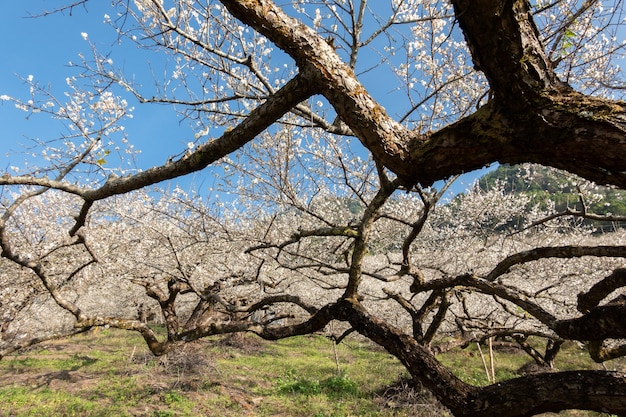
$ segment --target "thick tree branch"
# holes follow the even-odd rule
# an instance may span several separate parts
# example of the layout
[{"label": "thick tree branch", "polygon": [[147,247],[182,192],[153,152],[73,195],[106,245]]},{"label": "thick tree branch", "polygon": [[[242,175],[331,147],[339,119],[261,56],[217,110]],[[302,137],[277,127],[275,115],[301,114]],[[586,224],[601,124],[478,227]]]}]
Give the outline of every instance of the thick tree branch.
[{"label": "thick tree branch", "polygon": [[554,329],[558,335],[566,339],[581,340],[581,341],[594,340],[599,341],[611,338],[618,339],[622,339],[626,338],[626,303],[622,302],[611,303],[594,308],[588,313],[578,318],[565,320],[561,320],[555,324]]},{"label": "thick tree branch", "polygon": [[626,375],[618,372],[594,371],[569,371],[563,372],[533,374],[487,386],[480,389],[476,395],[470,399],[470,410],[458,415],[487,417],[492,416],[522,417],[531,416],[546,412],[557,412],[564,409],[580,409],[593,410],[621,415],[626,412]]},{"label": "thick tree branch", "polygon": [[[599,183],[626,186],[626,172],[619,156],[626,154],[626,107],[624,103],[588,97],[575,92],[558,80],[541,44],[526,0],[516,0],[509,2],[456,0],[454,6],[474,58],[491,83],[496,99],[473,114],[439,131],[424,135],[408,130],[389,117],[385,111],[363,87],[347,64],[343,63],[330,45],[312,29],[289,17],[270,0],[222,0],[234,16],[263,34],[292,57],[301,68],[309,68],[314,75],[312,82],[319,85],[341,118],[377,159],[409,184],[421,183],[427,185],[437,180],[476,169],[496,161],[507,163],[534,162],[568,170]],[[604,151],[609,148],[613,150],[610,156]]]},{"label": "thick tree branch", "polygon": [[587,256],[604,257],[626,257],[626,246],[559,246],[557,247],[540,247],[517,253],[509,256],[500,262],[485,278],[488,281],[494,281],[499,277],[509,272],[510,268],[517,265],[546,258],[571,258]]},{"label": "thick tree branch", "polygon": [[113,195],[125,193],[162,181],[180,176],[200,170],[212,163],[238,149],[253,139],[265,129],[298,104],[309,97],[317,91],[318,87],[308,82],[309,77],[303,74],[299,74],[250,113],[241,123],[218,138],[199,146],[195,151],[185,155],[179,160],[170,162],[164,165],[152,168],[140,173],[127,177],[123,177],[110,180],[103,186],[97,189],[83,193],[83,197],[88,201],[99,200]]},{"label": "thick tree branch", "polygon": [[455,415],[466,407],[470,395],[476,392],[475,388],[464,383],[456,377],[453,373],[438,362],[427,348],[420,345],[415,339],[404,334],[399,330],[371,315],[356,301],[343,300],[338,305],[338,319],[347,321],[360,333],[386,349],[400,360],[414,378],[416,378],[435,394],[444,404],[452,410]]},{"label": "thick tree branch", "polygon": [[488,80],[496,99],[510,101],[511,110],[525,108],[529,103],[524,99],[530,92],[531,97],[539,92],[550,90],[560,91],[568,89],[557,77],[541,43],[538,31],[530,11],[530,3],[526,0],[501,1],[497,0],[452,0],[461,30],[462,29],[476,67],[484,73]]},{"label": "thick tree branch", "polygon": [[269,39],[293,58],[300,69],[307,68],[313,76],[311,82],[320,86],[322,94],[330,101],[340,117],[366,147],[371,150],[375,158],[397,173],[397,163],[407,157],[407,146],[409,139],[418,136],[388,116],[384,108],[380,106],[359,82],[350,66],[342,61],[333,48],[322,36],[312,29],[289,16],[270,0],[243,1],[239,0],[223,0],[221,1],[236,18],[249,25]]},{"label": "thick tree branch", "polygon": [[337,318],[337,314],[338,304],[330,304],[321,308],[308,319],[306,321],[292,325],[276,327],[259,327],[250,330],[266,340],[275,340],[300,335],[310,334],[322,330],[328,323]]},{"label": "thick tree branch", "polygon": [[598,371],[577,371],[530,375],[479,388],[473,387],[463,383],[437,361],[431,353],[412,338],[405,335],[399,330],[369,315],[360,305],[353,302],[343,301],[338,304],[339,319],[348,321],[359,332],[387,349],[390,353],[399,358],[413,376],[419,380],[439,398],[457,417],[462,416],[501,417],[499,416],[522,417],[532,416],[539,413],[574,408],[593,410],[617,414],[626,413],[626,376],[622,373]]},{"label": "thick tree branch", "polygon": [[[96,189],[87,190],[74,186],[43,178],[0,176],[0,185],[40,185],[46,187],[59,189],[83,197],[88,207],[94,201],[140,189],[153,184],[201,170],[210,164],[238,149],[253,139],[265,129],[304,100],[319,91],[320,87],[310,82],[311,76],[301,73],[287,83],[279,90],[250,113],[247,118],[234,128],[225,132],[221,137],[199,146],[195,151],[184,155],[181,159],[157,166],[133,175],[123,177],[111,178],[102,186]],[[81,214],[79,220],[84,222],[86,216]]]},{"label": "thick tree branch", "polygon": [[586,292],[578,294],[578,310],[583,313],[586,313],[595,307],[607,296],[617,289],[626,286],[626,269],[620,268],[613,271],[613,273],[595,284]]},{"label": "thick tree branch", "polygon": [[510,287],[496,283],[488,279],[479,277],[471,274],[467,274],[458,276],[431,280],[419,285],[414,283],[410,289],[414,293],[432,290],[441,290],[458,286],[465,286],[470,288],[474,288],[486,294],[495,295],[509,301],[523,309],[548,327],[553,328],[557,320],[556,317],[533,301],[530,296],[520,291]]}]

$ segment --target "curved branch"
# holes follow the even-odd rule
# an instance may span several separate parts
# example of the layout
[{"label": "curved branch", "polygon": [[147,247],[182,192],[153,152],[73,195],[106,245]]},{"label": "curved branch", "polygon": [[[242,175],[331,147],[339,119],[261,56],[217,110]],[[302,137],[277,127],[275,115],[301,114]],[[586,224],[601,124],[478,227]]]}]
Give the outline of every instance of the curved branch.
[{"label": "curved branch", "polygon": [[306,321],[292,325],[277,327],[263,327],[249,330],[267,340],[275,340],[300,335],[310,334],[321,330],[329,323],[337,317],[338,304],[330,304],[321,308]]},{"label": "curved branch", "polygon": [[517,234],[548,222],[555,219],[563,217],[571,216],[599,222],[626,222],[626,216],[604,215],[589,213],[585,210],[575,210],[568,207],[564,211],[551,214],[541,219],[535,221],[514,233]]},{"label": "curved branch", "polygon": [[67,183],[59,180],[54,180],[43,177],[34,177],[29,175],[19,176],[13,176],[6,174],[0,177],[0,186],[22,185],[31,186],[38,186],[45,187],[45,189],[55,189],[79,196],[84,192],[84,189],[72,184]]},{"label": "curved branch", "polygon": [[615,339],[626,338],[626,304],[622,301],[601,306],[594,308],[588,313],[578,318],[557,321],[554,326],[555,332],[560,336],[566,339],[571,339],[585,341],[593,340],[598,341],[611,338]]},{"label": "curved branch", "polygon": [[495,295],[508,301],[520,307],[533,316],[549,328],[554,328],[557,321],[556,317],[531,300],[531,297],[519,290],[496,283],[487,278],[481,278],[471,274],[466,274],[454,277],[447,277],[428,281],[420,285],[415,284],[411,286],[411,291],[415,293],[431,290],[440,290],[457,286],[462,286],[474,288],[486,294]]},{"label": "curved branch", "polygon": [[[485,417],[505,415],[511,417],[533,416],[545,412],[556,412],[566,409],[579,409],[594,410],[616,414],[622,414],[626,412],[626,374],[618,372],[596,371],[568,371],[564,372],[533,374],[501,382],[481,388],[472,399],[472,410],[476,411],[480,410],[480,415]],[[469,412],[458,415],[478,415]]]},{"label": "curved branch", "polygon": [[0,360],[12,353],[44,342],[65,338],[85,332],[89,330],[89,328],[77,328],[67,331],[63,331],[59,333],[55,333],[50,335],[22,340],[14,344],[0,348]]},{"label": "curved branch", "polygon": [[316,307],[307,303],[299,297],[297,296],[285,294],[266,297],[242,310],[240,310],[244,312],[251,313],[260,310],[269,305],[277,303],[291,303],[296,305],[300,307],[312,315],[313,315],[320,310]]},{"label": "curved branch", "polygon": [[348,226],[340,226],[338,227],[321,228],[310,230],[300,230],[292,235],[290,239],[279,244],[275,244],[267,243],[251,247],[246,249],[244,253],[249,253],[263,249],[276,248],[281,250],[290,245],[298,242],[305,237],[328,236],[326,237],[334,236],[354,238],[358,238],[359,232],[354,227]]},{"label": "curved branch", "polygon": [[626,246],[560,246],[556,247],[541,247],[517,253],[509,256],[500,262],[485,278],[488,281],[494,281],[499,277],[509,272],[511,267],[525,263],[545,258],[571,258],[587,256],[604,257],[626,257]]},{"label": "curved branch", "polygon": [[578,310],[583,313],[586,313],[590,311],[599,304],[601,300],[617,289],[626,286],[626,269],[621,268],[615,270],[612,274],[606,277],[592,286],[585,294],[581,292],[578,296]]},{"label": "curved branch", "polygon": [[293,107],[316,92],[317,87],[307,81],[308,77],[300,73],[287,83],[282,88],[251,112],[249,116],[233,129],[227,131],[219,138],[199,146],[195,151],[187,154],[177,161],[172,161],[161,166],[155,167],[131,176],[112,179],[100,188],[82,193],[83,198],[87,200],[99,200],[110,196],[129,192],[158,182],[201,170],[210,164],[238,149],[253,139],[265,129],[286,113]]},{"label": "curved branch", "polygon": [[[407,184],[431,184],[437,180],[476,169],[493,162],[511,163],[532,162],[564,169],[599,183],[626,186],[626,173],[621,156],[626,154],[626,103],[589,97],[575,92],[558,80],[541,44],[527,1],[454,0],[455,10],[476,64],[486,73],[496,99],[472,115],[438,131],[427,134],[411,131],[393,120],[360,83],[349,66],[342,61],[332,47],[315,31],[287,15],[270,0],[221,0],[234,16],[264,35],[293,58],[301,69],[307,68],[313,74],[311,82],[319,85],[339,116],[378,160],[395,173]],[[604,151],[610,148],[614,157]]]},{"label": "curved branch", "polygon": [[86,317],[76,321],[73,327],[80,328],[91,328],[95,326],[105,326],[126,330],[136,331],[140,333],[152,353],[158,356],[167,352],[168,346],[167,342],[161,343],[152,329],[146,324],[138,320],[112,317]]}]

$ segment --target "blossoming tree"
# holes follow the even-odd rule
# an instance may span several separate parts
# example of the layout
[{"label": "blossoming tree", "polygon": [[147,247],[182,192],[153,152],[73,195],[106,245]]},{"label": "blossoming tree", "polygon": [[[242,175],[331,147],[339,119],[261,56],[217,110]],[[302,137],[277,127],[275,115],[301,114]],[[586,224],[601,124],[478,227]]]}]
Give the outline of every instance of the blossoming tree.
[{"label": "blossoming tree", "polygon": [[[584,208],[563,213],[519,212],[526,202],[511,201],[496,192],[468,196],[454,206],[436,207],[442,195],[431,184],[492,163],[535,163],[562,169],[597,183],[625,187],[626,107],[618,98],[624,86],[618,64],[625,49],[620,39],[622,2],[583,1],[415,0],[380,2],[329,0],[279,6],[270,0],[168,1],[115,2],[105,18],[121,40],[172,58],[152,91],[94,47],[92,56],[75,65],[81,72],[68,79],[69,94],[62,100],[29,77],[30,100],[2,96],[27,112],[46,113],[66,121],[72,134],[43,145],[48,165],[0,177],[3,192],[0,243],[5,261],[19,266],[34,295],[25,292],[8,315],[7,325],[38,294],[45,294],[72,319],[75,332],[104,325],[139,331],[154,354],[162,354],[182,343],[214,334],[248,330],[270,340],[319,331],[335,320],[386,348],[457,416],[524,416],[576,407],[619,414],[626,412],[626,381],[623,373],[598,371],[558,372],[524,376],[482,387],[468,385],[437,361],[434,335],[441,330],[459,329],[464,341],[507,334],[548,364],[563,340],[583,340],[597,362],[624,355],[625,303],[613,294],[625,283],[620,261],[626,254],[621,233],[595,238],[582,227],[558,235],[541,227],[572,228],[564,216],[594,218]],[[131,101],[174,105],[198,133],[178,156],[163,155],[163,163],[143,171],[110,168],[112,155],[133,155],[132,140],[122,129]],[[108,291],[116,291],[124,279],[156,304],[167,328],[167,340],[160,340],[149,325],[114,306],[96,308],[81,284],[109,282]],[[229,203],[205,202],[176,193],[157,202],[141,190],[151,185],[210,168],[220,169],[216,187],[233,194]],[[381,81],[394,95],[392,117],[373,91]],[[531,334],[550,340],[544,355],[532,350],[524,341]],[[187,296],[190,313],[183,317],[178,308]]]}]

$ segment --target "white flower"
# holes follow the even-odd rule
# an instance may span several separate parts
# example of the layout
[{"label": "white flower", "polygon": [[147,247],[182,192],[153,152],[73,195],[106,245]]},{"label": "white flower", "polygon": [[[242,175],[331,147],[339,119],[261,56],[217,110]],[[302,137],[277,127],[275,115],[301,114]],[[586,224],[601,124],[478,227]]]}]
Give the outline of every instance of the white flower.
[{"label": "white flower", "polygon": [[190,150],[193,150],[195,146],[196,145],[192,142],[188,142],[187,144],[187,148]]},{"label": "white flower", "polygon": [[[199,139],[200,137],[208,135],[209,131],[209,127],[207,127],[198,132],[194,135],[195,139]],[[189,143],[188,146],[189,148]],[[191,142],[190,143],[191,145]],[[193,147],[193,144],[192,145]],[[191,147],[190,148],[191,150]]]},{"label": "white flower", "polygon": [[85,41],[86,40],[88,39],[88,34],[85,32],[81,32],[81,35]]},{"label": "white flower", "polygon": [[315,12],[315,19],[313,20],[313,24],[315,28],[319,28],[321,25],[322,16],[321,15],[320,9],[316,9]]}]

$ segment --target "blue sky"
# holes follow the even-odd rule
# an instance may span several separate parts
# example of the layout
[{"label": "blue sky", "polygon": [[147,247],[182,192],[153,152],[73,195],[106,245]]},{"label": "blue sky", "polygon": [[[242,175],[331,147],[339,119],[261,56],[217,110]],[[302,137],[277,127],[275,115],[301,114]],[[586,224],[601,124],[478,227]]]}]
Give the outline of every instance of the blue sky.
[{"label": "blue sky", "polygon": [[[76,69],[68,66],[69,62],[79,62],[79,53],[90,56],[89,44],[80,35],[84,32],[89,34],[89,39],[103,50],[116,49],[120,65],[130,65],[126,61],[132,62],[141,53],[129,45],[111,48],[111,44],[116,38],[112,29],[103,23],[105,13],[111,11],[106,2],[88,2],[88,8],[76,7],[71,15],[67,12],[34,18],[28,16],[67,2],[62,0],[53,2],[38,0],[7,2],[1,18],[0,33],[6,41],[0,47],[3,58],[0,62],[0,94],[27,98],[28,88],[19,78],[31,75],[43,85],[49,85],[58,96],[66,90],[66,77],[76,74]],[[176,116],[172,110],[163,106],[138,106],[134,104],[136,119],[125,122],[131,141],[142,153],[138,161],[141,169],[164,162],[170,154],[179,153],[194,134],[186,125],[179,126]],[[12,103],[5,102],[0,108],[0,123],[3,127],[2,137],[0,141],[0,169],[6,169],[7,164],[24,158],[15,152],[24,149],[18,144],[30,144],[29,138],[53,138],[64,132],[64,125],[50,120],[44,115],[36,115],[26,120],[26,113],[14,108]]]},{"label": "blue sky", "polygon": [[[79,53],[90,55],[89,45],[81,35],[82,31],[88,33],[90,41],[103,51],[115,50],[113,57],[116,65],[133,68],[137,65],[144,65],[148,59],[160,59],[154,56],[147,57],[130,45],[112,46],[116,36],[111,28],[103,23],[105,13],[111,13],[108,1],[93,1],[88,3],[86,8],[78,7],[72,11],[35,18],[29,17],[69,2],[65,0],[28,0],[5,2],[0,20],[0,35],[5,40],[0,47],[0,94],[25,98],[29,88],[18,78],[31,75],[43,85],[49,84],[54,93],[62,94],[66,86],[65,79],[77,70],[68,66],[71,61],[77,62]],[[134,120],[125,123],[129,139],[141,152],[138,158],[138,167],[144,169],[155,164],[162,164],[168,156],[180,153],[193,138],[193,131],[184,123],[180,124],[173,110],[164,106],[140,106],[135,105]],[[30,144],[28,138],[48,138],[57,137],[64,133],[64,126],[44,115],[35,115],[27,120],[24,112],[14,108],[12,103],[0,101],[0,124],[2,131],[0,142],[0,171],[7,170],[10,165],[20,165],[24,158],[20,144]],[[184,189],[192,185],[210,186],[211,178],[205,178],[208,172],[180,180]],[[454,188],[455,192],[463,191],[480,174],[472,173],[459,180]],[[382,88],[372,93],[384,102],[382,95],[389,93]]]}]

